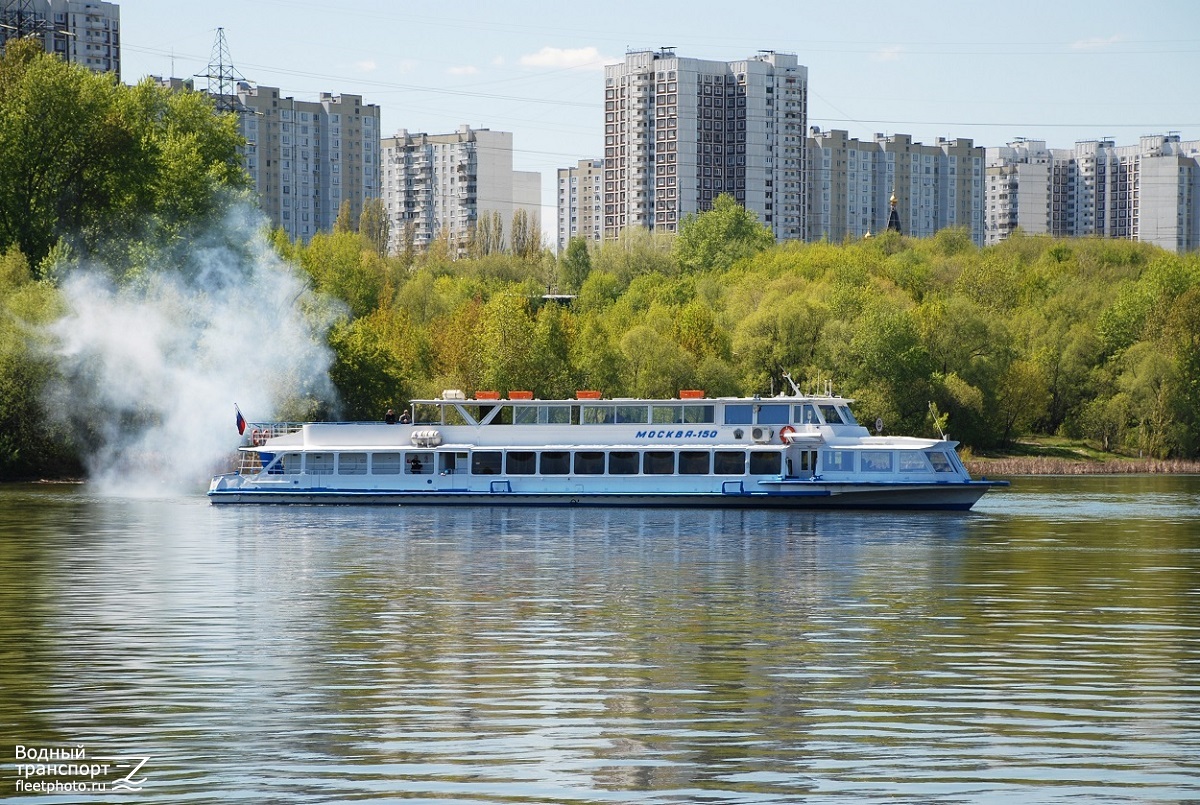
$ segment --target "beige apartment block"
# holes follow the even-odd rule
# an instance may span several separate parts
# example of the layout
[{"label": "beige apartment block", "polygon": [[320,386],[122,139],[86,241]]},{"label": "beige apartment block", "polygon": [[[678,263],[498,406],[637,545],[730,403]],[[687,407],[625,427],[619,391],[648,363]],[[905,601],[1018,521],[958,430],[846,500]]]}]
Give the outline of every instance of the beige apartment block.
[{"label": "beige apartment block", "polygon": [[965,227],[975,243],[983,243],[984,181],[984,150],[967,139],[939,139],[931,147],[914,141],[909,134],[877,135],[870,142],[850,137],[845,130],[823,131],[813,128],[808,147],[808,239],[839,242],[848,238],[855,239],[886,230],[891,213],[893,195],[901,232],[916,237],[927,237],[946,227]]},{"label": "beige apartment block", "polygon": [[260,205],[275,226],[284,229],[292,239],[306,242],[319,232],[332,230],[343,202],[349,201],[352,221],[357,223],[366,200],[380,197],[380,107],[363,103],[361,96],[321,93],[319,101],[302,101],[283,96],[277,87],[238,85],[236,106],[241,133],[247,141],[242,159],[257,192]]},{"label": "beige apartment block", "polygon": [[581,237],[592,242],[599,242],[603,236],[603,159],[579,160],[575,167],[557,169],[557,248],[560,253],[564,251],[572,238]]}]

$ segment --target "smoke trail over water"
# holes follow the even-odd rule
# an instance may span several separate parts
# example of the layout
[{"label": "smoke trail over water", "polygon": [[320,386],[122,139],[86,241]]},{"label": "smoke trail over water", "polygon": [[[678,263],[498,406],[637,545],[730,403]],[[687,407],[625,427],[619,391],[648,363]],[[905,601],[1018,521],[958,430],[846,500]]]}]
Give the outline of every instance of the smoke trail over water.
[{"label": "smoke trail over water", "polygon": [[55,413],[73,425],[83,442],[92,446],[86,459],[90,480],[102,490],[123,494],[175,494],[203,489],[213,471],[224,467],[240,441],[235,425],[235,402],[250,421],[267,421],[308,401],[330,402],[336,397],[327,373],[333,359],[323,337],[336,314],[329,302],[315,298],[294,269],[283,263],[265,240],[258,215],[242,209],[171,265],[150,266],[137,281],[116,286],[103,271],[78,268],[61,284],[71,312],[54,325],[62,381],[53,388],[50,404]]}]

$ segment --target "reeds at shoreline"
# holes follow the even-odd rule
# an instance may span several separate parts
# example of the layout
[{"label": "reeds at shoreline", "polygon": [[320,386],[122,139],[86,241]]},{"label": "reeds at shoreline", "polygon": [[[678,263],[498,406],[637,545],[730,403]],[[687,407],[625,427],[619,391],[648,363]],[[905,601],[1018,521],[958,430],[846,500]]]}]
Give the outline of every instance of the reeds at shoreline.
[{"label": "reeds at shoreline", "polygon": [[1105,475],[1128,474],[1200,474],[1200,461],[1144,459],[1126,459],[1102,461],[1078,460],[1054,457],[1022,457],[988,458],[973,457],[963,462],[974,477],[1020,475]]}]

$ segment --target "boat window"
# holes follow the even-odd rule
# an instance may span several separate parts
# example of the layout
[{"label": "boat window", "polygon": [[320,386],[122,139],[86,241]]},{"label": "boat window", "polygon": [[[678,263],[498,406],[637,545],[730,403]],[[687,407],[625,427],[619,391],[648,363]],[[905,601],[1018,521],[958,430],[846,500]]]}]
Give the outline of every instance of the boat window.
[{"label": "boat window", "polygon": [[751,424],[752,418],[752,406],[747,404],[732,404],[724,406],[724,416],[725,424],[730,425],[746,425]]},{"label": "boat window", "polygon": [[539,422],[545,424],[572,424],[572,411],[575,406],[567,405],[546,405],[541,407],[539,414]]},{"label": "boat window", "polygon": [[599,475],[604,473],[604,453],[597,451],[576,452],[574,458],[574,470],[575,474],[584,475]]},{"label": "boat window", "polygon": [[471,473],[474,475],[491,475],[500,474],[502,463],[502,453],[498,451],[476,451],[471,453]]},{"label": "boat window", "polygon": [[714,405],[685,405],[683,408],[683,422],[690,424],[694,424],[715,423],[715,417],[714,413],[715,409]]},{"label": "boat window", "polygon": [[340,453],[338,456],[337,466],[339,475],[363,475],[367,474],[367,453]]},{"label": "boat window", "polygon": [[545,451],[541,453],[540,464],[541,475],[565,475],[570,473],[570,454],[565,451]]},{"label": "boat window", "polygon": [[845,450],[826,450],[822,452],[822,467],[824,472],[854,472],[855,468],[855,455],[853,451]]},{"label": "boat window", "polygon": [[[513,414],[511,406],[492,406],[491,419],[485,423],[491,425],[506,425],[513,424],[512,416]],[[484,423],[484,415],[481,415],[480,424]]]},{"label": "boat window", "polygon": [[643,456],[643,474],[661,474],[668,475],[674,473],[675,457],[675,453],[668,451],[647,451]]},{"label": "boat window", "polygon": [[803,404],[794,406],[794,422],[798,424],[813,425],[818,425],[820,422],[814,405],[810,403]]},{"label": "boat window", "polygon": [[306,453],[305,471],[314,474],[332,474],[334,470],[334,454],[330,453]]},{"label": "boat window", "polygon": [[468,404],[461,406],[466,413],[467,417],[474,421],[468,424],[481,423],[497,407],[496,404],[491,403],[487,404]]},{"label": "boat window", "polygon": [[922,453],[913,451],[901,451],[898,455],[898,468],[900,472],[925,472],[929,471],[929,467]]},{"label": "boat window", "polygon": [[371,464],[371,468],[372,474],[379,475],[395,475],[400,473],[401,463],[401,453],[377,453],[372,455]]},{"label": "boat window", "polygon": [[680,451],[678,472],[682,475],[705,475],[709,473],[710,459],[710,454],[706,451]]},{"label": "boat window", "polygon": [[435,424],[441,424],[441,406],[427,403],[418,403],[413,405],[414,424],[422,425]]},{"label": "boat window", "polygon": [[287,475],[293,475],[301,473],[302,461],[302,456],[298,453],[289,453],[282,456],[279,461],[283,469],[273,471],[273,475],[277,471]]},{"label": "boat window", "polygon": [[861,471],[865,473],[869,472],[874,473],[889,473],[893,471],[893,453],[890,451],[863,451],[861,455]]},{"label": "boat window", "polygon": [[525,425],[530,424],[534,424],[538,423],[539,406],[527,405],[517,405],[513,407],[513,418],[514,424]]},{"label": "boat window", "polygon": [[609,475],[634,475],[638,474],[639,466],[639,458],[638,453],[631,451],[614,451],[609,454]]},{"label": "boat window", "polygon": [[832,425],[844,424],[835,406],[830,404],[821,404],[819,407],[826,423]]},{"label": "boat window", "polygon": [[948,456],[944,452],[937,450],[926,452],[926,455],[933,466],[935,472],[955,472],[954,468],[950,461]]},{"label": "boat window", "polygon": [[678,424],[683,422],[683,406],[677,405],[657,405],[652,407],[652,423],[657,424]]},{"label": "boat window", "polygon": [[582,424],[606,424],[613,422],[613,414],[611,406],[583,405],[581,408],[581,420]]},{"label": "boat window", "polygon": [[460,408],[456,405],[443,406],[443,420],[445,425],[474,425],[476,423],[468,418]]},{"label": "boat window", "polygon": [[406,454],[405,467],[405,474],[432,474],[434,471],[434,454],[431,452],[410,452]]},{"label": "boat window", "polygon": [[536,454],[532,451],[509,451],[506,456],[506,473],[514,475],[531,475],[536,474]]},{"label": "boat window", "polygon": [[465,473],[467,464],[467,453],[464,452],[460,453],[440,452],[438,455],[440,473],[444,475],[452,475],[458,473]]},{"label": "boat window", "polygon": [[647,406],[643,405],[634,406],[626,405],[619,405],[615,407],[615,421],[618,423],[630,423],[645,424],[648,420]]},{"label": "boat window", "polygon": [[745,475],[746,455],[744,451],[719,451],[714,452],[714,473],[720,475]]},{"label": "boat window", "polygon": [[858,424],[849,407],[844,405],[837,407],[838,412],[840,412],[842,420],[846,424],[852,424],[850,425]]},{"label": "boat window", "polygon": [[790,406],[786,404],[764,404],[758,406],[757,419],[758,424],[787,424],[790,420]]},{"label": "boat window", "polygon": [[751,451],[750,456],[750,475],[779,475],[781,471],[781,452],[774,450],[769,451]]}]

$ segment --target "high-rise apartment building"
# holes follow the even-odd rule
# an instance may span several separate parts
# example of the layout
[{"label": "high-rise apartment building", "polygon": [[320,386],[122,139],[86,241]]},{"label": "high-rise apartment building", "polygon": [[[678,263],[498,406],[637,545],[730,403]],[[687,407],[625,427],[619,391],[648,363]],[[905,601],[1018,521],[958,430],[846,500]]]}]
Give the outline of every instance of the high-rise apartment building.
[{"label": "high-rise apartment building", "polygon": [[95,72],[111,72],[120,77],[120,15],[118,4],[99,0],[0,0],[0,50],[9,39],[33,35],[41,39],[45,52],[58,55],[66,61],[82,65]]},{"label": "high-rise apartment building", "polygon": [[603,238],[603,159],[579,160],[576,167],[557,169],[557,248],[560,253],[564,251],[572,238],[581,237],[597,243]]},{"label": "high-rise apartment building", "polygon": [[808,239],[838,241],[884,231],[893,208],[893,195],[901,232],[921,238],[947,227],[966,227],[975,243],[983,243],[984,188],[983,183],[985,151],[967,139],[939,140],[931,147],[913,141],[910,135],[875,135],[873,142],[850,138],[845,130],[820,131],[814,128],[808,143]]},{"label": "high-rise apartment building", "polygon": [[366,200],[380,197],[380,107],[363,103],[361,96],[321,94],[319,102],[303,101],[281,96],[279,88],[241,84],[236,89],[240,131],[247,141],[243,155],[244,164],[258,194],[260,205],[275,226],[282,228],[291,238],[307,242],[317,232],[332,230],[343,202],[349,201],[352,220],[357,223]]},{"label": "high-rise apartment building", "polygon": [[1071,149],[1047,149],[1044,141],[1019,140],[1002,147],[987,149],[988,176],[986,241],[989,245],[1004,240],[1018,227],[1027,233],[1066,236],[1096,235],[1149,242],[1179,252],[1200,248],[1200,141],[1182,142],[1177,134],[1142,137],[1137,145],[1117,146],[1113,140],[1080,141]]},{"label": "high-rise apartment building", "polygon": [[685,216],[710,209],[717,195],[728,193],[772,230],[777,239],[802,239],[806,233],[807,68],[798,64],[796,55],[765,51],[743,61],[720,62],[677,57],[672,50],[628,52],[623,62],[605,67],[605,122],[603,238],[616,238],[627,226],[674,232]]},{"label": "high-rise apartment building", "polygon": [[492,236],[511,246],[512,220],[517,209],[525,210],[532,233],[540,239],[540,173],[513,170],[513,133],[471,128],[463,124],[455,133],[435,135],[402,131],[382,141],[382,165],[383,197],[390,223],[392,251],[400,250],[407,244],[422,250],[440,236],[447,236],[460,254],[464,251],[483,219],[490,221],[498,217],[502,228]]}]

